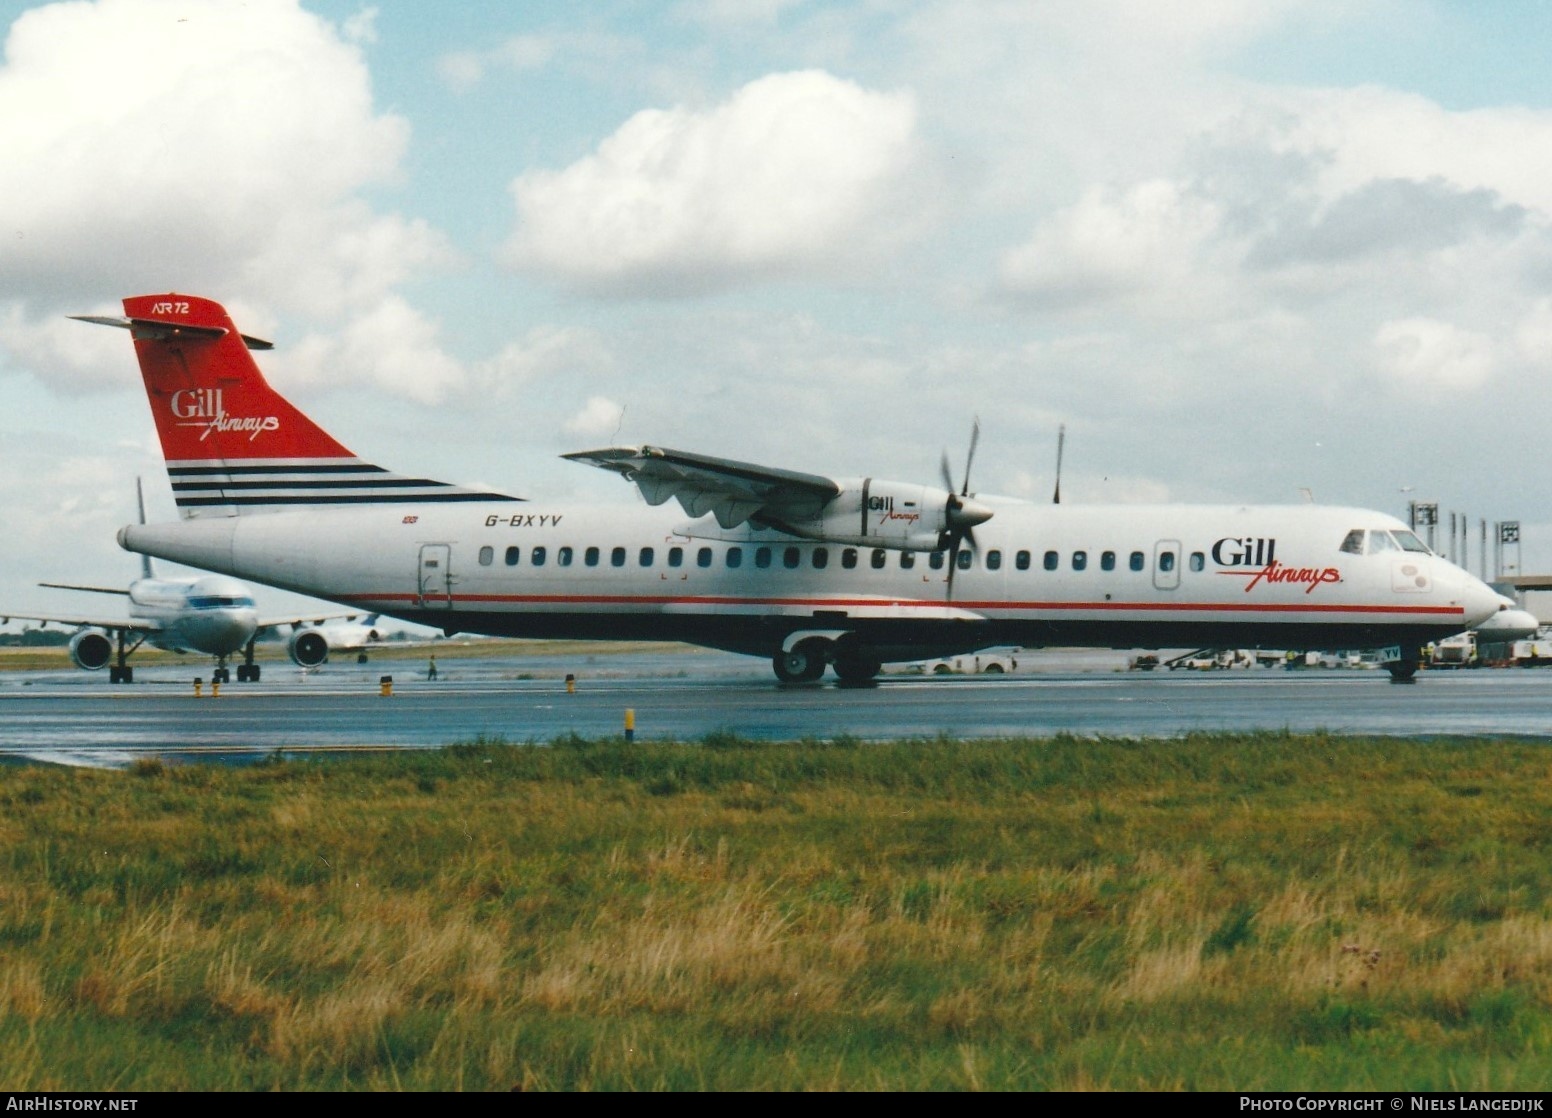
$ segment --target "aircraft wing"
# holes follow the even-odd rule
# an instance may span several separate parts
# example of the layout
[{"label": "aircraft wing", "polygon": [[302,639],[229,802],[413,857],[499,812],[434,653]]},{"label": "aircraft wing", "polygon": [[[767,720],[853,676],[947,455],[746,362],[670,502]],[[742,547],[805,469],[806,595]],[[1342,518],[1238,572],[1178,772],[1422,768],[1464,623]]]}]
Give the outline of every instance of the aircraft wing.
[{"label": "aircraft wing", "polygon": [[635,484],[650,505],[661,505],[673,497],[692,518],[712,513],[721,527],[728,530],[751,520],[768,527],[819,516],[825,505],[840,493],[842,487],[830,478],[652,446],[608,448],[564,454],[564,458],[616,472]]},{"label": "aircraft wing", "polygon": [[277,616],[259,619],[257,625],[261,628],[308,625],[337,620],[353,620],[363,615],[357,611],[350,613],[337,613]]},{"label": "aircraft wing", "polygon": [[164,627],[160,622],[141,619],[127,619],[122,616],[110,618],[96,617],[89,615],[54,615],[44,616],[13,612],[0,608],[0,624],[7,623],[11,620],[35,621],[43,625],[53,623],[67,626],[92,627],[114,632],[157,633]]}]

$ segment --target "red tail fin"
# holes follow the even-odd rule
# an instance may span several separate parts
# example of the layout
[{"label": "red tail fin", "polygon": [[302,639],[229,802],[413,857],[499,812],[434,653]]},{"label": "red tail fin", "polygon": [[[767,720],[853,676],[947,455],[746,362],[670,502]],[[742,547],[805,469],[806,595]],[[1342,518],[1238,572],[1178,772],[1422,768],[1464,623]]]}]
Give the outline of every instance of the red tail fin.
[{"label": "red tail fin", "polygon": [[500,494],[396,475],[357,457],[274,390],[264,378],[248,350],[272,348],[268,343],[239,334],[222,305],[199,297],[170,293],[125,298],[125,319],[79,316],[83,320],[130,328],[179,511],[186,518],[266,512],[303,507],[519,499]]}]

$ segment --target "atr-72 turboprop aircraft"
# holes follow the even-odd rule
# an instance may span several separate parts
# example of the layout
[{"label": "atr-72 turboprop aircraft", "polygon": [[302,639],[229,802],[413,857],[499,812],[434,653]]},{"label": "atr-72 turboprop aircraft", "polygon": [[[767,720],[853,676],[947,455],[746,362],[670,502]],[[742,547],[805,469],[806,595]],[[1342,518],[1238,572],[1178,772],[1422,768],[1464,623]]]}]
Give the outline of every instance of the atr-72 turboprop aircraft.
[{"label": "atr-72 turboprop aircraft", "polygon": [[353,454],[271,388],[247,351],[271,346],[238,333],[225,309],[208,299],[173,293],[126,298],[123,317],[77,316],[130,330],[182,520],[120,529],[122,547],[454,632],[539,638],[676,640],[768,658],[782,682],[814,682],[830,664],[843,682],[868,681],[885,663],[947,656],[999,645],[1176,648],[1385,649],[1393,678],[1411,679],[1423,645],[1473,627],[1513,604],[1467,572],[1433,553],[1396,517],[1363,509],[1314,506],[1077,506],[974,496],[945,474],[943,488],[870,478],[836,479],[653,447],[616,447],[565,456],[620,474],[640,490],[645,506],[548,503],[392,473]]}]

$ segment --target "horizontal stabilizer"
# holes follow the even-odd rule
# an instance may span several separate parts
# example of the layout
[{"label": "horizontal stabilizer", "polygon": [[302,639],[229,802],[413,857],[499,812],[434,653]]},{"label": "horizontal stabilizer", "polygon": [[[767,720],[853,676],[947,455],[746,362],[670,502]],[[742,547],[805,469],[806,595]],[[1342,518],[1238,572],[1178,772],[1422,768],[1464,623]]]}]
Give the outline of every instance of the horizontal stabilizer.
[{"label": "horizontal stabilizer", "polygon": [[[223,328],[145,318],[132,318],[115,316],[71,315],[72,319],[90,323],[130,329],[136,339],[148,339],[165,340],[176,336],[219,338],[226,335],[227,331]],[[269,350],[274,348],[270,342],[243,334],[238,334],[249,350]]]},{"label": "horizontal stabilizer", "polygon": [[37,585],[42,587],[66,589],[70,590],[128,596],[130,591],[126,588],[116,588],[54,583],[50,582],[41,582]]}]

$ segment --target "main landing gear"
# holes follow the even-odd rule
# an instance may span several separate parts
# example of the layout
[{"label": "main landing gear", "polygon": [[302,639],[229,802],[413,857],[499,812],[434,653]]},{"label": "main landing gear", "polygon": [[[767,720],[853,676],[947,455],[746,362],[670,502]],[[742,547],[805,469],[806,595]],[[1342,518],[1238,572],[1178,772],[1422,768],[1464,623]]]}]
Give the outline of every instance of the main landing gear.
[{"label": "main landing gear", "polygon": [[254,638],[250,638],[246,643],[243,650],[244,661],[237,668],[237,678],[239,682],[258,682],[260,678],[260,666],[254,662]]},{"label": "main landing gear", "polygon": [[882,668],[881,661],[862,652],[844,647],[845,642],[816,638],[811,638],[799,642],[789,650],[778,652],[773,659],[773,669],[779,681],[786,684],[807,684],[819,681],[828,665],[832,665],[838,680],[843,686],[862,686],[872,682]]},{"label": "main landing gear", "polygon": [[812,683],[820,680],[827,664],[827,657],[823,646],[829,642],[810,640],[798,643],[790,650],[778,652],[773,659],[773,668],[778,680],[784,683]]},{"label": "main landing gear", "polygon": [[141,646],[144,638],[137,638],[133,644],[127,645],[126,631],[121,630],[117,633],[115,662],[109,665],[109,684],[133,683],[133,669],[127,662],[128,656]]}]

